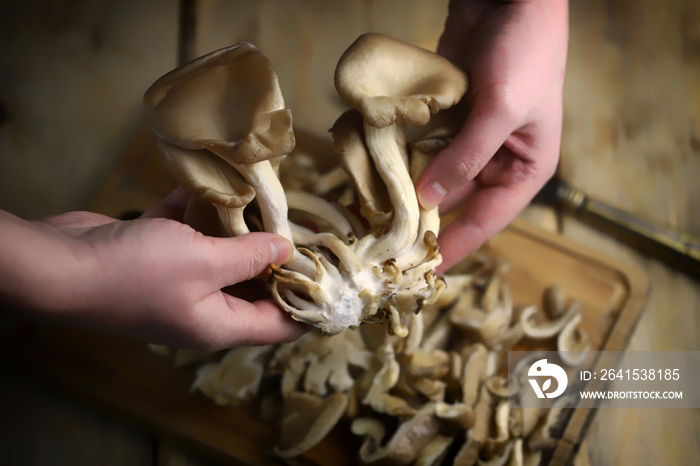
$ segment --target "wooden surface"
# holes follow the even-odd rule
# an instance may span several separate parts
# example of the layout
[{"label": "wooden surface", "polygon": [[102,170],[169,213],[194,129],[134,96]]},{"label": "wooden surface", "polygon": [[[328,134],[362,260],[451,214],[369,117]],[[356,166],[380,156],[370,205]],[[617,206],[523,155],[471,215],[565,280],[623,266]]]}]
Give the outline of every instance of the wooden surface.
[{"label": "wooden surface", "polygon": [[[565,115],[560,172],[569,182],[606,201],[699,234],[700,225],[700,101],[700,4],[695,0],[594,0],[571,3],[571,39],[565,91]],[[203,2],[206,12],[201,21],[208,26],[200,43],[201,52],[242,38],[256,42],[273,61],[283,83],[283,90],[297,121],[322,135],[337,113],[329,72],[340,51],[359,33],[371,30],[391,33],[429,47],[439,35],[446,2],[373,0],[361,2],[300,0],[284,2]],[[209,462],[182,447],[73,401],[65,395],[3,370],[0,376],[0,411],[3,417],[0,452],[4,464],[53,465],[201,465]],[[652,292],[630,342],[630,350],[700,350],[700,282],[648,258],[570,218],[558,218],[553,212],[540,208],[529,208],[522,216],[614,259],[627,260],[648,270]],[[576,465],[696,465],[700,456],[700,410],[606,409],[598,411],[576,460]],[[135,174],[118,172],[115,176],[127,186],[140,191]],[[155,193],[144,203],[148,206],[160,193]],[[317,36],[324,38],[320,44],[312,40]]]},{"label": "wooden surface", "polygon": [[[0,356],[15,372],[68,394],[76,399],[165,439],[228,464],[279,464],[270,453],[279,433],[275,422],[258,420],[254,404],[240,408],[222,408],[198,393],[191,393],[188,389],[194,378],[193,367],[173,367],[171,360],[152,354],[144,343],[102,333],[58,327],[30,325],[16,329],[0,348]],[[554,284],[561,286],[568,298],[580,302],[583,319],[581,326],[592,338],[592,351],[621,351],[626,347],[647,297],[648,285],[646,274],[636,266],[612,260],[562,237],[549,233],[522,220],[513,224],[490,243],[489,254],[509,264],[508,280],[516,309],[540,303],[545,289]],[[295,460],[295,464],[338,466],[354,464],[360,440],[349,433],[349,426],[344,421],[324,441]],[[572,412],[550,465],[564,465],[579,444],[595,412],[586,408]],[[592,364],[578,368],[594,370]]]}]

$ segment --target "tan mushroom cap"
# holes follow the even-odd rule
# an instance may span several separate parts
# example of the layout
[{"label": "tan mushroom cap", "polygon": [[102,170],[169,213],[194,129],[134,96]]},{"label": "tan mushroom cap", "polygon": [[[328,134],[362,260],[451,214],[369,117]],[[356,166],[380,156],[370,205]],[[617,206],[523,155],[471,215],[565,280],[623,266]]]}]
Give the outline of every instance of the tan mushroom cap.
[{"label": "tan mushroom cap", "polygon": [[336,121],[330,131],[333,137],[335,150],[339,164],[350,177],[356,189],[360,204],[362,216],[369,221],[372,228],[377,228],[388,221],[392,212],[391,202],[387,189],[378,172],[365,146],[362,116],[355,110],[349,110],[342,114]]},{"label": "tan mushroom cap", "polygon": [[186,149],[168,144],[163,141],[159,141],[158,145],[164,157],[169,171],[175,179],[199,200],[230,208],[244,207],[252,201],[255,196],[254,190],[233,167],[215,155],[205,151]]},{"label": "tan mushroom cap", "polygon": [[144,94],[144,102],[151,108],[150,123],[152,131],[168,144],[187,149],[206,149],[231,162],[250,164],[288,154],[294,147],[295,142],[291,122],[291,112],[285,108],[276,73],[267,58],[251,43],[243,42],[236,45],[218,50],[193,61],[168,73],[156,81]]},{"label": "tan mushroom cap", "polygon": [[369,33],[361,36],[347,49],[339,61],[335,74],[336,89],[346,102],[361,112],[366,123],[379,128],[394,124],[425,125],[432,114],[456,104],[465,92],[467,84],[466,75],[448,60],[430,51],[381,34]]}]

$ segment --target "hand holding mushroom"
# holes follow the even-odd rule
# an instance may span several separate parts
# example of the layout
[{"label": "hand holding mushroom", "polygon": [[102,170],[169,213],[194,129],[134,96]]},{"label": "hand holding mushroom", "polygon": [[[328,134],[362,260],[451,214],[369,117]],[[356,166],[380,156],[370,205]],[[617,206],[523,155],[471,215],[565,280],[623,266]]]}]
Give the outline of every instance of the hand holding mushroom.
[{"label": "hand holding mushroom", "polygon": [[224,293],[221,289],[255,277],[272,262],[285,263],[291,255],[291,243],[272,233],[257,233],[236,238],[218,238],[206,237],[180,222],[188,195],[184,190],[178,190],[138,220],[122,221],[89,212],[71,212],[28,222],[0,210],[0,300],[36,319],[116,333],[150,342],[209,351],[240,345],[290,341],[305,333],[306,328],[290,319],[269,299],[249,302]]},{"label": "hand holding mushroom", "polygon": [[[332,335],[365,322],[389,319],[394,334],[407,336],[406,320],[436,299],[445,285],[434,272],[441,260],[436,239],[439,228],[438,210],[420,208],[413,183],[429,160],[431,149],[441,138],[429,124],[432,114],[455,105],[466,89],[466,76],[442,56],[379,34],[366,34],[354,42],[339,61],[335,80],[340,96],[357,109],[340,117],[332,129],[340,164],[354,184],[361,212],[369,227],[350,214],[348,206],[306,191],[285,190],[278,176],[280,163],[295,146],[290,114],[284,105],[275,73],[266,58],[251,44],[243,43],[211,53],[163,76],[146,91],[145,101],[151,108],[151,127],[173,175],[200,201],[213,204],[226,234],[235,236],[259,229],[285,236],[297,246],[293,258],[283,267],[272,265],[271,291],[276,300],[293,318],[309,324],[322,333]],[[298,218],[317,221],[318,232],[292,220],[292,212]],[[426,131],[403,131],[398,125],[429,126]]]},{"label": "hand holding mushroom", "polygon": [[465,70],[471,79],[469,89],[459,109],[465,121],[455,138],[430,164],[417,183],[421,205],[427,208],[440,204],[441,212],[460,209],[460,216],[440,234],[439,243],[445,260],[437,272],[443,272],[475,250],[508,224],[526,205],[554,172],[559,154],[562,120],[563,83],[567,52],[568,24],[567,2],[557,0],[514,2],[487,2],[471,0],[455,0],[450,3],[450,13],[437,51]]}]

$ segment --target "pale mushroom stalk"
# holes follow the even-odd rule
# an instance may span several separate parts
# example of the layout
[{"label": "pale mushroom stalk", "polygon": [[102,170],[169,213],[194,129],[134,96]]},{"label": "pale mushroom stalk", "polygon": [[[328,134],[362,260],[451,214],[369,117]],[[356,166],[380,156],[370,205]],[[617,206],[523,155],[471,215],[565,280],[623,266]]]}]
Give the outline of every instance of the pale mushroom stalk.
[{"label": "pale mushroom stalk", "polygon": [[[338,238],[350,241],[355,234],[355,229],[343,213],[330,202],[318,196],[303,191],[295,190],[287,190],[286,195],[287,203],[290,210],[299,210],[320,218],[326,221],[331,228],[333,228],[335,234]],[[307,244],[302,241],[300,244]]]},{"label": "pale mushroom stalk", "polygon": [[239,236],[250,232],[244,218],[244,208],[241,207],[237,208],[232,208],[214,204],[219,217],[226,232],[230,236]]},{"label": "pale mushroom stalk", "polygon": [[[293,242],[292,232],[287,219],[288,208],[284,190],[271,164],[267,160],[253,164],[232,163],[233,167],[239,171],[243,177],[255,190],[257,203],[260,210],[265,231],[277,234]],[[296,260],[299,252],[294,250]]]},{"label": "pale mushroom stalk", "polygon": [[[290,224],[288,220],[288,206],[285,193],[281,183],[269,161],[262,161],[254,164],[232,163],[230,164],[239,171],[243,177],[254,189],[256,193],[256,199],[261,215],[265,231],[277,234],[285,238],[293,244],[295,244]],[[294,248],[292,257],[287,263],[288,267],[308,275],[313,275],[315,265],[296,248]]]},{"label": "pale mushroom stalk", "polygon": [[[419,210],[419,219],[418,232],[413,245],[410,250],[401,255],[399,265],[403,268],[409,268],[414,267],[419,263],[426,260],[426,233],[431,232],[436,238],[440,228],[440,215],[437,207],[429,209],[425,209],[421,207]],[[416,181],[431,159],[431,155],[414,146],[411,151],[410,170],[412,178]],[[437,267],[443,258],[436,252],[430,260],[432,267]]]},{"label": "pale mushroom stalk", "polygon": [[414,242],[418,233],[419,208],[414,186],[405,163],[396,143],[396,125],[391,125],[380,128],[365,123],[364,130],[368,148],[380,176],[386,185],[393,209],[393,215],[390,229],[378,239],[369,235],[361,239],[357,248],[357,254],[361,256],[372,257],[376,262],[381,263],[387,260],[396,258],[403,250]]}]

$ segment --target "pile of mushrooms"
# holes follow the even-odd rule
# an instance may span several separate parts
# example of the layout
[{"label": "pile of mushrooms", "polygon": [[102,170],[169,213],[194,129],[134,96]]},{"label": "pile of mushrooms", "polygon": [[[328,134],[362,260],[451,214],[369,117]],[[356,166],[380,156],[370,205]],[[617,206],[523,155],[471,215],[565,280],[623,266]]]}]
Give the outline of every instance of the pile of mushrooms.
[{"label": "pile of mushrooms", "polygon": [[[240,347],[229,350],[220,359],[199,364],[192,387],[224,406],[257,405],[262,418],[279,423],[280,434],[273,452],[284,459],[304,454],[329,435],[354,435],[362,439],[357,455],[361,464],[472,465],[537,465],[556,444],[562,433],[572,400],[566,396],[536,404],[526,378],[532,362],[543,357],[541,351],[558,351],[557,363],[575,370],[580,350],[591,342],[575,323],[580,317],[580,303],[567,297],[562,287],[552,286],[543,291],[541,303],[514,307],[506,276],[508,265],[482,251],[461,264],[455,272],[445,276],[447,287],[440,297],[406,322],[410,334],[405,339],[386,331],[390,322],[361,326],[330,337],[311,331],[293,343],[259,347]],[[524,357],[509,367],[508,351],[527,350]],[[567,316],[564,324],[549,315]]]},{"label": "pile of mushrooms", "polygon": [[441,259],[436,240],[440,225],[439,212],[420,208],[413,184],[433,155],[448,143],[455,130],[454,122],[435,114],[454,105],[466,91],[466,75],[439,55],[383,35],[367,34],[357,39],[340,58],[334,79],[338,93],[353,108],[340,116],[331,129],[337,162],[319,161],[324,155],[292,154],[295,144],[290,111],[285,108],[277,78],[268,60],[251,44],[243,43],[206,55],[163,76],[146,92],[145,101],[151,109],[151,125],[172,175],[193,194],[185,220],[205,233],[235,236],[252,231],[270,231],[288,238],[297,247],[292,260],[282,266],[271,265],[270,293],[291,316],[317,329],[289,344],[234,348],[222,355],[200,359],[189,353],[157,347],[184,363],[199,362],[193,387],[223,406],[258,402],[264,417],[280,420],[280,437],[274,452],[285,459],[300,455],[319,443],[344,419],[350,420],[350,431],[363,440],[358,455],[362,463],[437,465],[442,463],[504,465],[538,464],[542,451],[555,445],[567,399],[560,399],[552,409],[510,408],[507,400],[522,393],[519,377],[508,379],[507,354],[513,348],[559,350],[562,362],[574,366],[591,343],[580,327],[580,307],[557,287],[548,288],[539,304],[516,310],[504,275],[508,266],[482,252],[475,254],[442,278],[434,272]]}]

